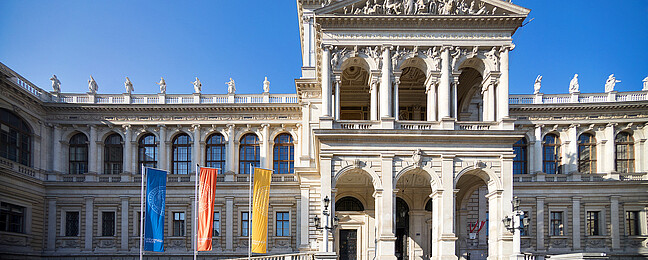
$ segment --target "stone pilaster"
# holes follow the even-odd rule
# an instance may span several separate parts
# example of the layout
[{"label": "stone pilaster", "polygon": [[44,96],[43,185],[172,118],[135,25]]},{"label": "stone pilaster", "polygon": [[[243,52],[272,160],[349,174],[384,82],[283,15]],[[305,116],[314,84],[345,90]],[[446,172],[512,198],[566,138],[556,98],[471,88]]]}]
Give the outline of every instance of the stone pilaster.
[{"label": "stone pilaster", "polygon": [[392,116],[391,110],[392,102],[391,103],[392,97],[391,72],[392,67],[391,64],[391,53],[390,51],[392,47],[389,45],[385,45],[382,49],[382,66],[381,75],[380,92],[379,90],[380,98],[380,103],[379,101],[380,109],[380,118],[388,118]]},{"label": "stone pilaster", "polygon": [[[619,200],[620,196],[614,195],[610,197],[610,227],[612,243],[612,249],[618,249],[621,247],[620,242],[620,230],[619,207]],[[606,225],[601,225],[604,226]]]},{"label": "stone pilaster", "polygon": [[94,205],[93,207],[94,197],[84,197],[85,203],[85,228],[84,243],[84,247],[83,251],[90,252],[88,251],[93,251],[93,235]]},{"label": "stone pilaster", "polygon": [[299,239],[299,251],[309,251],[309,231],[310,227],[309,222],[309,198],[310,198],[309,194],[310,186],[302,184],[300,187],[300,200],[298,201],[299,219],[298,231]]},{"label": "stone pilaster", "polygon": [[583,197],[572,197],[572,231],[573,239],[572,237],[573,249],[576,250],[580,250],[581,248],[581,232],[580,227],[581,219],[580,202],[582,198]]},{"label": "stone pilaster", "polygon": [[[90,129],[89,144],[88,151],[89,155],[88,162],[88,168],[90,173],[99,173],[99,169],[100,159],[98,158],[97,135],[97,130],[95,125],[90,125]],[[60,151],[58,152],[62,152],[64,151]]]},{"label": "stone pilaster", "polygon": [[157,167],[163,170],[168,170],[166,163],[171,160],[169,160],[167,153],[167,148],[166,144],[167,134],[166,130],[167,130],[165,125],[159,125],[159,135],[158,142],[159,152],[158,163]]},{"label": "stone pilaster", "polygon": [[121,219],[120,246],[120,250],[123,251],[127,251],[129,250],[128,245],[129,231],[128,233],[129,227],[129,197],[127,196],[122,196],[120,197],[121,201],[121,209],[120,211],[121,215]]},{"label": "stone pilaster", "polygon": [[536,249],[539,251],[544,251],[545,249],[545,244],[544,240],[545,236],[544,232],[545,230],[545,219],[544,214],[545,216],[544,202],[546,197],[541,196],[536,198]]},{"label": "stone pilaster", "polygon": [[438,96],[438,114],[439,120],[450,116],[449,106],[450,96],[450,80],[452,69],[450,66],[450,46],[443,46],[441,57],[442,59],[440,85],[439,83]]},{"label": "stone pilaster", "polygon": [[[125,138],[124,142],[123,163],[123,172],[125,173],[129,173],[133,172],[132,165],[132,142],[131,144],[132,137],[132,133],[131,128],[133,128],[129,125],[124,125],[123,128],[124,128]],[[137,161],[137,158],[135,158],[135,161]]]},{"label": "stone pilaster", "polygon": [[225,236],[226,242],[226,250],[228,251],[232,251],[233,249],[233,234],[234,222],[233,224],[234,212],[233,203],[234,197],[232,196],[227,196],[225,197],[226,203],[226,223],[225,230],[226,238]]},{"label": "stone pilaster", "polygon": [[[57,217],[56,219],[57,213],[57,202],[56,198],[52,197],[47,197],[46,199],[48,207],[47,220],[47,240],[46,247],[48,251],[54,251],[56,247],[56,231]],[[63,218],[65,216],[60,216]]]}]

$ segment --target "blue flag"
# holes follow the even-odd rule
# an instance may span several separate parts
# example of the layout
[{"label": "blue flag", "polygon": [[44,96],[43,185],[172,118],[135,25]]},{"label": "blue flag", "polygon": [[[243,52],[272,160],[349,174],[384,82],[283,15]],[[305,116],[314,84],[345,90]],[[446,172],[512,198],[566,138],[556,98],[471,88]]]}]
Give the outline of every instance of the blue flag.
[{"label": "blue flag", "polygon": [[164,215],[166,188],[167,172],[160,170],[150,168],[146,168],[147,187],[146,196],[145,226],[144,239],[144,250],[149,251],[164,252],[164,229],[165,213]]}]

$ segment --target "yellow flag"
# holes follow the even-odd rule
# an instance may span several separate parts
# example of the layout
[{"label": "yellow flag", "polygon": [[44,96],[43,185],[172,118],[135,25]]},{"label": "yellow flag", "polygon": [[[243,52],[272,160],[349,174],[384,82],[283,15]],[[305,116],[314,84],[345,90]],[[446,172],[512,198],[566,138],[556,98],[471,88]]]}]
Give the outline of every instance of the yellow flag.
[{"label": "yellow flag", "polygon": [[257,253],[266,253],[267,245],[267,227],[268,217],[269,195],[272,171],[270,170],[255,168],[254,175],[253,211],[252,222],[252,252]]}]

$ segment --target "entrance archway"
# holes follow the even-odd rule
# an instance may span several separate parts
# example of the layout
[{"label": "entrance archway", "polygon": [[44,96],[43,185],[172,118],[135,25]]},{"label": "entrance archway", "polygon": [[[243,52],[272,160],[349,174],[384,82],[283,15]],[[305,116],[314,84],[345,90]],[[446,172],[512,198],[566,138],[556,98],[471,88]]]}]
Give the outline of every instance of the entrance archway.
[{"label": "entrance archway", "polygon": [[[431,256],[432,247],[431,243],[432,237],[432,220],[433,216],[431,210],[425,211],[426,203],[430,198],[434,188],[441,182],[434,178],[435,174],[429,171],[431,169],[409,166],[403,169],[396,177],[395,191],[398,196],[395,204],[396,232],[396,254],[399,255],[400,248],[402,248],[402,259],[419,259]],[[399,207],[399,201],[407,207],[407,222],[399,222],[399,220],[404,221],[401,214],[404,207]]]},{"label": "entrance archway", "polygon": [[410,222],[409,213],[409,206],[402,198],[398,197],[396,199],[396,230],[395,234],[396,236],[396,240],[395,253],[398,260],[405,260],[409,259],[408,249],[409,231],[409,220]]}]

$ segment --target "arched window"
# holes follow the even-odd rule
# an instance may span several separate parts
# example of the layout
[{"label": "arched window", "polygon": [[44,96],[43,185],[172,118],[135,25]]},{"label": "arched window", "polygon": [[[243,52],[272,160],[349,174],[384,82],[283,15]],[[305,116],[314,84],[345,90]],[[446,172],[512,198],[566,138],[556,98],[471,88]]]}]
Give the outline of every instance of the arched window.
[{"label": "arched window", "polygon": [[191,141],[188,135],[183,133],[178,135],[173,139],[172,150],[172,174],[189,174],[191,167]]},{"label": "arched window", "polygon": [[513,145],[513,148],[515,156],[513,160],[513,174],[524,174],[528,173],[528,161],[527,142],[526,138],[522,138]]},{"label": "arched window", "polygon": [[579,172],[584,173],[596,173],[597,169],[596,168],[596,140],[593,135],[588,133],[584,133],[579,137],[578,142],[578,168]]},{"label": "arched window", "polygon": [[31,130],[25,121],[13,113],[5,109],[0,109],[0,156],[7,159],[27,166],[31,166]]},{"label": "arched window", "polygon": [[148,133],[150,134],[146,134],[139,139],[138,146],[138,171],[141,175],[142,166],[145,167],[157,168],[157,139],[155,135]]},{"label": "arched window", "polygon": [[241,138],[239,150],[239,174],[250,174],[250,167],[260,167],[260,152],[259,141],[258,137],[254,134],[246,134]]},{"label": "arched window", "polygon": [[560,145],[561,145],[560,139],[557,135],[553,134],[547,134],[543,140],[543,169],[544,173],[549,174],[556,174],[560,173],[561,159],[561,149]]},{"label": "arched window", "polygon": [[290,134],[285,133],[277,136],[274,140],[273,162],[274,166],[275,173],[294,173],[294,150],[293,139]]},{"label": "arched window", "polygon": [[82,174],[88,172],[88,139],[86,135],[82,133],[78,133],[71,137],[69,144],[69,174]]},{"label": "arched window", "polygon": [[122,172],[123,166],[123,152],[122,137],[118,134],[112,134],[106,138],[104,144],[104,174],[118,174]]},{"label": "arched window", "polygon": [[634,172],[634,140],[632,136],[627,132],[622,132],[617,135],[615,140],[616,150],[616,171],[622,173],[630,173]]},{"label": "arched window", "polygon": [[336,202],[335,206],[335,210],[338,211],[364,211],[364,207],[362,203],[356,198],[349,196],[340,199]]},{"label": "arched window", "polygon": [[206,147],[206,167],[215,168],[223,170],[225,168],[226,152],[225,140],[222,134],[211,134],[207,140]]}]

